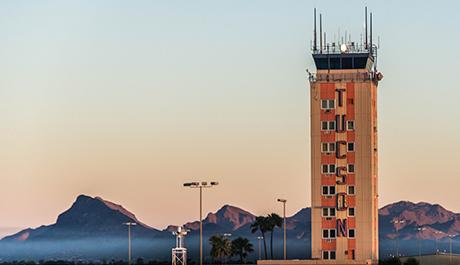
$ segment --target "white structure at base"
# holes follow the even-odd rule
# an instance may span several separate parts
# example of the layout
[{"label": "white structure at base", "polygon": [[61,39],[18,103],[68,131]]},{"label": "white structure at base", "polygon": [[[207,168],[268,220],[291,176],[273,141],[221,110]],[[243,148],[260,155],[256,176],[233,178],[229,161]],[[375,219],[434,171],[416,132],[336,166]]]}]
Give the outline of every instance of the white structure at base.
[{"label": "white structure at base", "polygon": [[172,249],[172,265],[187,265],[187,250],[184,246],[184,239],[187,234],[187,230],[182,227],[178,227],[177,232],[173,232],[173,235],[177,236],[176,237],[176,247]]}]

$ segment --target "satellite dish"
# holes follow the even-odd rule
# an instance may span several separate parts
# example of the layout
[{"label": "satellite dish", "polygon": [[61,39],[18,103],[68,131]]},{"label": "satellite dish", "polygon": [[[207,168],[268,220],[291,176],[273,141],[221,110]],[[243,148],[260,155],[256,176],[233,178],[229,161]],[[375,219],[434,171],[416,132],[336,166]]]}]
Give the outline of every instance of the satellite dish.
[{"label": "satellite dish", "polygon": [[344,53],[348,51],[348,48],[346,44],[341,44],[340,49],[342,53]]}]

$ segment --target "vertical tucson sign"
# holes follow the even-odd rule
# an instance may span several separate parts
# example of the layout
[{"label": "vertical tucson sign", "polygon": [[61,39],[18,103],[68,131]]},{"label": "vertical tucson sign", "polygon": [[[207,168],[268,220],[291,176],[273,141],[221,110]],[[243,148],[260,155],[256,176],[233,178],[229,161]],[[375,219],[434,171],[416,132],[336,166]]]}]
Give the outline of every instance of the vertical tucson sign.
[{"label": "vertical tucson sign", "polygon": [[355,42],[348,35],[340,36],[338,42],[327,42],[322,29],[322,17],[319,18],[319,45],[316,27],[317,22],[315,9],[314,17],[315,21],[314,38],[312,45],[312,54],[317,71],[309,74],[311,93],[311,157],[312,197],[312,259],[336,260],[337,264],[358,263],[368,264],[378,262],[378,229],[377,154],[377,86],[383,75],[376,70],[377,47],[372,40],[372,12],[368,26],[367,7],[365,13],[365,37],[363,43]]}]

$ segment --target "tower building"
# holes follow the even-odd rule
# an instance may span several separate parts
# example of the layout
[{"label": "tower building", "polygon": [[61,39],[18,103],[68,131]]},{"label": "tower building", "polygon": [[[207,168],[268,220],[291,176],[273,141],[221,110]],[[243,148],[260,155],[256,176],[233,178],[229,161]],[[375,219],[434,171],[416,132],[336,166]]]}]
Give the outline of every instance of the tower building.
[{"label": "tower building", "polygon": [[319,21],[319,46],[316,27],[316,8],[314,15],[315,21],[312,54],[316,68],[316,73],[309,73],[311,113],[311,198],[312,202],[311,235],[312,260],[329,260],[335,264],[372,264],[378,262],[378,161],[377,130],[377,86],[383,75],[376,70],[377,48],[372,39],[372,13],[370,13],[368,34],[368,16],[366,7],[365,14],[366,20],[365,34],[363,43],[352,42],[348,36],[340,37],[338,42],[326,42],[326,34],[322,32],[322,16]]},{"label": "tower building", "polygon": [[319,15],[319,45],[318,40],[316,8],[314,12],[314,30],[312,46],[312,55],[316,68],[316,74],[308,71],[310,84],[311,158],[311,260],[257,260],[258,265],[299,265],[322,264],[351,265],[378,264],[379,255],[378,234],[378,167],[377,122],[377,86],[383,75],[377,71],[377,45],[374,44],[372,34],[372,12],[369,17],[365,8],[365,32],[361,42],[354,42],[349,35],[338,36],[337,41],[326,42],[326,34],[323,30],[322,15]]}]

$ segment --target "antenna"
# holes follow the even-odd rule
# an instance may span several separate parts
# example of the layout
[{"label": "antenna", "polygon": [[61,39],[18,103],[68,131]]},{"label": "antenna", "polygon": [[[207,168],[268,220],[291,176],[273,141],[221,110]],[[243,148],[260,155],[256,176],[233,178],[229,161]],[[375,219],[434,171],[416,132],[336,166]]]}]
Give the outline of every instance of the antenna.
[{"label": "antenna", "polygon": [[328,45],[326,39],[326,32],[323,33],[324,35],[323,39],[324,43],[325,49],[328,49]]},{"label": "antenna", "polygon": [[313,50],[316,51],[317,49],[317,38],[316,23],[317,19],[316,18],[316,8],[314,8],[314,37]]},{"label": "antenna", "polygon": [[365,49],[369,48],[368,47],[368,33],[367,24],[368,20],[367,9],[367,5],[365,8]]},{"label": "antenna", "polygon": [[321,23],[319,24],[320,30],[320,53],[322,53],[323,47],[323,43],[322,28],[322,15],[320,12],[319,22]]},{"label": "antenna", "polygon": [[373,42],[372,37],[372,11],[370,14],[370,51],[372,57]]}]

